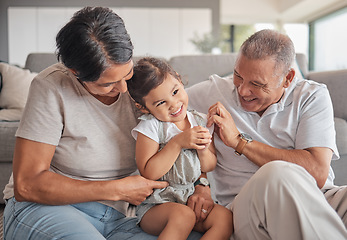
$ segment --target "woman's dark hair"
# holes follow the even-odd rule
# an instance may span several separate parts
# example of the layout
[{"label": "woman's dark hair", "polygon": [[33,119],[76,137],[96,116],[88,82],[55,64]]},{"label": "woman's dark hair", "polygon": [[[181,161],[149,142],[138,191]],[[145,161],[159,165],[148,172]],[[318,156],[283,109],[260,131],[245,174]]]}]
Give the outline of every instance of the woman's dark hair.
[{"label": "woman's dark hair", "polygon": [[135,64],[134,69],[133,77],[127,81],[128,90],[130,94],[134,101],[145,107],[145,103],[143,99],[153,89],[154,89],[160,85],[168,75],[171,75],[179,81],[181,82],[181,78],[178,73],[176,73],[166,61],[156,58],[150,57],[146,57],[141,59]]},{"label": "woman's dark hair", "polygon": [[133,50],[133,46],[122,19],[115,13],[111,9],[102,7],[85,7],[74,14],[70,21],[60,30],[56,37],[57,55],[58,59],[67,67],[76,71],[76,76],[82,81],[98,81],[102,72],[113,64],[119,64],[126,63],[132,58]]}]

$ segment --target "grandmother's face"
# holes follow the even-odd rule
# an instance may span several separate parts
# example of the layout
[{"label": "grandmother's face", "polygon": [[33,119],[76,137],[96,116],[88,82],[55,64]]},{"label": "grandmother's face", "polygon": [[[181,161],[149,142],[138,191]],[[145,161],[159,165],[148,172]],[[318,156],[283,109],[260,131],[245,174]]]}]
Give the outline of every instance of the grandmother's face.
[{"label": "grandmother's face", "polygon": [[119,95],[119,93],[123,93],[127,91],[127,86],[126,81],[132,77],[133,73],[133,62],[132,60],[127,63],[123,64],[113,64],[102,73],[97,81],[93,82],[85,82],[83,83],[85,87],[91,94],[103,97],[115,97]]}]

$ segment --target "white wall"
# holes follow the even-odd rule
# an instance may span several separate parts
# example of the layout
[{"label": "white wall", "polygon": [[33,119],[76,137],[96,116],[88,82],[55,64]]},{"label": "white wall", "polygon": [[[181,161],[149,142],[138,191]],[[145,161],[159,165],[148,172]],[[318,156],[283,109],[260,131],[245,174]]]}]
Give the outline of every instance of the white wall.
[{"label": "white wall", "polygon": [[344,6],[347,6],[347,0],[245,0],[241,1],[237,0],[220,0],[220,8],[221,24],[243,24],[266,23],[282,24],[287,23],[306,23]]},{"label": "white wall", "polygon": [[[160,8],[113,8],[114,11],[122,17],[134,44],[134,56],[148,55],[169,58],[174,55],[191,54],[197,54],[195,47],[190,41],[193,37],[195,32],[200,35],[212,31],[212,14],[210,9]],[[30,52],[55,52],[55,37],[60,28],[71,18],[72,14],[81,8],[63,7],[56,7],[52,8],[40,7],[9,7],[8,11],[9,47],[9,62],[13,64],[24,66],[26,57]]]}]

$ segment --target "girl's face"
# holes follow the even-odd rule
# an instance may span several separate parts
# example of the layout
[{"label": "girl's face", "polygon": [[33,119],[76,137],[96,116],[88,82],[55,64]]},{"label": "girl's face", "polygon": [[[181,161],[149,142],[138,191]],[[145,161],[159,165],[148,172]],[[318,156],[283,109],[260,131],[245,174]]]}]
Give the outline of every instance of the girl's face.
[{"label": "girl's face", "polygon": [[127,63],[123,64],[114,64],[106,69],[100,76],[98,80],[94,82],[84,82],[83,84],[88,91],[95,96],[106,97],[118,97],[119,93],[123,93],[127,91],[127,86],[126,81],[132,77],[133,73],[133,62],[132,60]]},{"label": "girl's face", "polygon": [[144,99],[146,107],[151,114],[159,120],[165,122],[179,122],[185,120],[188,104],[188,96],[186,92],[182,83],[171,75],[169,73],[168,76],[164,79],[163,83],[154,89],[152,89]]}]

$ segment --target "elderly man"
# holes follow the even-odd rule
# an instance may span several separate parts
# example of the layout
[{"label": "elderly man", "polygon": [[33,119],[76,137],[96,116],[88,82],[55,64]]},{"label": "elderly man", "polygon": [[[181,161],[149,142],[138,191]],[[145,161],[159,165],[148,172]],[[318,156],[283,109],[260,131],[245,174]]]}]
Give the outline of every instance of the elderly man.
[{"label": "elderly man", "polygon": [[220,204],[230,207],[234,216],[234,239],[347,239],[346,227],[347,223],[347,188],[333,185],[334,174],[330,165],[331,160],[339,157],[336,146],[332,104],[326,86],[309,80],[297,79],[294,71],[291,67],[295,54],[294,46],[289,37],[272,30],[263,30],[254,34],[243,43],[235,65],[233,79],[224,79],[214,75],[209,80],[196,85],[187,90],[192,108],[209,114],[209,124],[215,124],[215,143],[217,151],[218,163],[213,175],[216,185],[216,198]]}]

